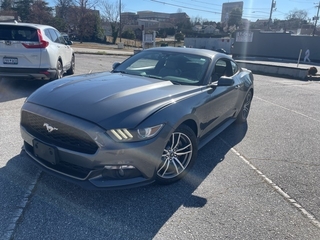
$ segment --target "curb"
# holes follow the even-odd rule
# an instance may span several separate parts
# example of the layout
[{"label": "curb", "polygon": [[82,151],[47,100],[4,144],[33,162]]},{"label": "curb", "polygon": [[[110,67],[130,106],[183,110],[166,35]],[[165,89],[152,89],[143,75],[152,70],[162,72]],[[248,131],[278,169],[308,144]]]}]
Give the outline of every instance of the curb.
[{"label": "curb", "polygon": [[101,55],[108,55],[123,56],[131,56],[134,54],[132,53],[120,53],[122,54],[118,53],[114,53],[103,51],[91,52],[85,51],[81,51],[77,50],[75,51],[74,52],[74,53],[79,54],[86,54]]}]

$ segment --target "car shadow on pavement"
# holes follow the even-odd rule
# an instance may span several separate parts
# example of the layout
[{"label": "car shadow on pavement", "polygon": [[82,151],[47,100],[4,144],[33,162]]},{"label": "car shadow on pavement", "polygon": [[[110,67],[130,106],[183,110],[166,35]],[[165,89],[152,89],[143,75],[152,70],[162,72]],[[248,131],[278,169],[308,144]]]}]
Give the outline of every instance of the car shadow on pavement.
[{"label": "car shadow on pavement", "polygon": [[[209,200],[197,195],[196,190],[223,160],[230,149],[242,140],[247,133],[247,124],[233,124],[200,150],[195,164],[189,174],[182,180],[174,184],[164,186],[156,184],[132,189],[92,191],[86,190],[45,173],[38,174],[37,182],[26,199],[27,203],[20,214],[14,229],[12,239],[140,239],[151,239],[155,237],[162,227],[170,222],[170,218],[182,207],[187,208],[203,208]],[[6,229],[15,217],[15,213],[21,204],[21,200],[30,189],[30,184],[34,179],[38,171],[24,151],[10,160],[6,166],[0,169],[0,184],[4,187],[0,199],[1,208],[0,213],[0,232],[6,232]]]},{"label": "car shadow on pavement", "polygon": [[0,78],[0,103],[14,100],[27,97],[34,91],[45,84],[49,82],[47,81],[37,80],[31,81],[33,80],[18,79]]}]

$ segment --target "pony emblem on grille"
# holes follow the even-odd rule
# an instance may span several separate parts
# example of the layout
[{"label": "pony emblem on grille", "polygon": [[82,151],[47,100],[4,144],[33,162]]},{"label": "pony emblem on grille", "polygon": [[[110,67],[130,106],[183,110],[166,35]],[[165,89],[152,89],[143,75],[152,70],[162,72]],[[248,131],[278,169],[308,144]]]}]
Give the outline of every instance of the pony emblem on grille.
[{"label": "pony emblem on grille", "polygon": [[46,129],[49,133],[55,130],[58,130],[58,128],[53,127],[48,124],[49,123],[44,123],[43,126],[47,128]]}]

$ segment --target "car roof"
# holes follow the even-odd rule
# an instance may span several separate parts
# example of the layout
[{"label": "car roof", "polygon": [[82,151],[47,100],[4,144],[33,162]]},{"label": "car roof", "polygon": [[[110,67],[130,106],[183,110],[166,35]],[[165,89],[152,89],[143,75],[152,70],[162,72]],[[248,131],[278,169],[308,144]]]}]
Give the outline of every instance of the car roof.
[{"label": "car roof", "polygon": [[32,27],[41,29],[46,28],[54,28],[54,27],[47,25],[38,24],[32,23],[27,23],[11,22],[0,22],[0,25],[15,26],[21,26]]},{"label": "car roof", "polygon": [[144,51],[162,51],[169,52],[186,53],[191,54],[205,56],[203,57],[216,58],[214,57],[223,58],[233,59],[231,57],[223,53],[221,53],[206,49],[190,48],[172,47],[155,47],[153,48],[147,49]]}]

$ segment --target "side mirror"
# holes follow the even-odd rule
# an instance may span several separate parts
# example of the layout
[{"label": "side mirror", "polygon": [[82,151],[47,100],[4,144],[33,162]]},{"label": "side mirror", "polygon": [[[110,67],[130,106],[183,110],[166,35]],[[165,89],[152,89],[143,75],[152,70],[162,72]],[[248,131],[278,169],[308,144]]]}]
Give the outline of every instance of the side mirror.
[{"label": "side mirror", "polygon": [[232,78],[224,76],[222,76],[218,81],[217,86],[232,86],[234,84],[234,80]]},{"label": "side mirror", "polygon": [[112,66],[112,68],[113,70],[117,68],[120,64],[119,62],[115,62]]}]

